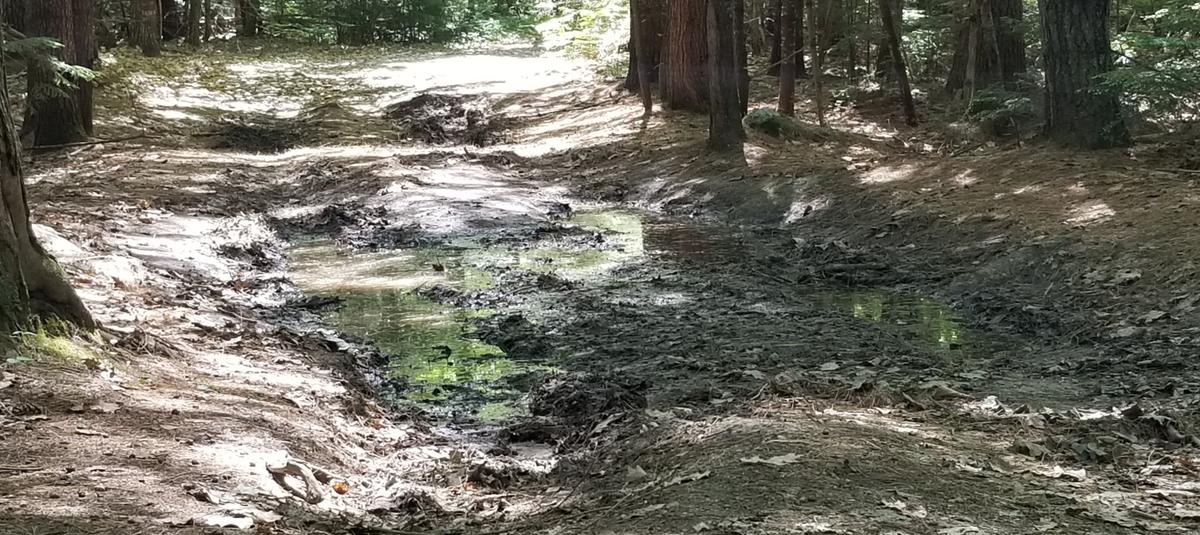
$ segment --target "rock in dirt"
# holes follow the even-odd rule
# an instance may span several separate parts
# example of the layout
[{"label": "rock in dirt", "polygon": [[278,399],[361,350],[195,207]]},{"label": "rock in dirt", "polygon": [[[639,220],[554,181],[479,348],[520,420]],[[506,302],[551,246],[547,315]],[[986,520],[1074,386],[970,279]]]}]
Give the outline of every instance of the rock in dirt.
[{"label": "rock in dirt", "polygon": [[497,117],[491,116],[490,103],[482,97],[431,93],[423,93],[411,99],[393,104],[386,108],[384,117],[394,123],[396,127],[411,137],[432,144],[469,144],[477,146],[487,146],[495,144],[501,140],[499,133],[503,128]]}]

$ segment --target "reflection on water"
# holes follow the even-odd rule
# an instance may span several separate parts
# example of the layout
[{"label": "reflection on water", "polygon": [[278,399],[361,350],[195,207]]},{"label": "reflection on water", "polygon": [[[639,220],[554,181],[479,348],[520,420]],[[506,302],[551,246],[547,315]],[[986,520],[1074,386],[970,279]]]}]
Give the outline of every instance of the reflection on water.
[{"label": "reflection on water", "polygon": [[847,312],[858,318],[897,327],[919,341],[939,348],[952,350],[959,349],[965,344],[964,331],[957,316],[946,306],[932,299],[879,291],[848,291],[822,294],[817,297],[823,304]]},{"label": "reflection on water", "polygon": [[408,402],[420,403],[433,410],[445,410],[445,400],[467,407],[475,419],[486,422],[502,421],[524,413],[521,394],[508,380],[534,370],[553,370],[546,364],[513,361],[499,348],[481,341],[475,334],[471,320],[492,314],[486,310],[473,310],[440,304],[417,294],[416,289],[440,284],[464,291],[486,289],[495,284],[491,274],[504,267],[540,272],[552,272],[565,279],[593,278],[625,261],[643,254],[643,227],[640,215],[623,211],[582,212],[565,223],[603,234],[607,248],[597,249],[551,238],[537,241],[537,248],[522,247],[523,243],[485,243],[481,238],[463,238],[444,245],[373,252],[353,252],[338,247],[330,241],[315,241],[295,246],[290,253],[291,276],[306,293],[342,297],[343,305],[325,316],[331,327],[371,340],[389,358],[388,374],[408,385],[405,395]]}]

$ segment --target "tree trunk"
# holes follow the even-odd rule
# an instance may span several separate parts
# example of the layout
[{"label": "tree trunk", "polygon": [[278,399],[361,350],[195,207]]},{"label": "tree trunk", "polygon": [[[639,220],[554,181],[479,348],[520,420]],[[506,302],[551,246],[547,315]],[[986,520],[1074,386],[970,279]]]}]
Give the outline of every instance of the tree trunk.
[{"label": "tree trunk", "polygon": [[768,74],[772,76],[779,76],[782,57],[782,34],[780,30],[783,8],[783,0],[770,0],[770,8],[769,19],[767,19],[767,26],[771,41],[771,47],[769,61]]},{"label": "tree trunk", "polygon": [[25,23],[26,19],[25,6],[26,0],[2,0],[4,15],[3,19],[5,23],[18,32],[26,33]]},{"label": "tree trunk", "polygon": [[650,86],[651,74],[650,64],[646,47],[647,37],[644,32],[643,18],[640,12],[643,7],[644,0],[630,0],[631,24],[630,29],[632,44],[631,67],[636,77],[637,90],[643,105],[645,117],[649,117],[653,111],[653,99]]},{"label": "tree trunk", "polygon": [[[795,115],[795,106],[794,101],[796,73],[796,63],[790,58],[785,58],[780,66],[779,81],[778,110],[781,114],[791,116]],[[797,47],[795,42],[796,34],[797,16],[796,0],[784,0],[784,5],[779,32],[783,35],[782,42],[782,49],[793,54]]]},{"label": "tree trunk", "polygon": [[[893,54],[890,49],[889,37],[885,29],[881,34],[880,41],[877,46],[877,54],[874,73],[876,78],[890,81],[893,80],[896,71],[892,61]],[[897,13],[894,14],[892,19],[894,26],[901,35],[903,34],[903,25],[902,16],[904,3],[903,0],[896,0],[896,5]]]},{"label": "tree trunk", "polygon": [[180,6],[177,0],[160,0],[160,11],[162,22],[162,38],[167,41],[172,41],[181,36],[186,29],[186,19],[184,11]]},{"label": "tree trunk", "polygon": [[235,23],[237,27],[237,33],[238,37],[256,37],[260,35],[262,27],[262,22],[260,4],[260,0],[234,0],[235,18]]},{"label": "tree trunk", "polygon": [[812,76],[813,84],[815,111],[819,125],[826,126],[825,113],[826,99],[824,87],[824,68],[823,33],[818,32],[816,27],[818,16],[817,6],[824,3],[817,4],[812,0],[804,0],[804,10],[807,14],[806,25],[808,36],[808,50],[813,62]]},{"label": "tree trunk", "polygon": [[795,50],[793,51],[797,77],[805,77],[808,75],[804,52],[805,18],[804,0],[792,0],[796,5],[796,20],[794,25],[795,31]]},{"label": "tree trunk", "polygon": [[[96,68],[99,55],[99,49],[97,44],[96,21],[96,3],[92,0],[73,0],[73,34],[75,50],[73,64],[92,70]],[[77,87],[76,98],[81,118],[82,125],[87,135],[94,135],[94,81],[78,79],[74,81]]]},{"label": "tree trunk", "polygon": [[895,23],[895,14],[896,6],[892,4],[899,0],[879,0],[879,8],[883,27],[891,57],[891,62],[894,68],[902,102],[906,123],[915,126],[918,121],[911,89],[908,78],[907,69],[900,43],[900,37],[899,30]]},{"label": "tree trunk", "polygon": [[967,100],[979,89],[1002,82],[1010,86],[1026,71],[1024,36],[1021,23],[1023,13],[1022,0],[971,0],[964,20],[958,32],[958,43],[947,78],[945,89],[948,94],[958,94]]},{"label": "tree trunk", "polygon": [[[0,333],[11,333],[27,326],[30,314],[36,312],[54,314],[87,328],[95,328],[95,322],[65,278],[65,274],[55,260],[40,247],[32,231],[20,160],[19,150],[6,86],[0,84]],[[6,79],[4,62],[0,62],[0,79]],[[0,34],[0,47],[4,38]]]},{"label": "tree trunk", "polygon": [[203,9],[202,0],[188,0],[187,5],[187,24],[185,44],[192,47],[198,47],[201,41],[201,34],[200,23]]},{"label": "tree trunk", "polygon": [[162,18],[160,14],[159,0],[134,0],[134,19],[131,24],[132,43],[140,48],[144,56],[153,57],[161,56],[162,46]]},{"label": "tree trunk", "polygon": [[708,58],[706,23],[706,0],[672,0],[667,2],[668,28],[663,65],[660,75],[660,87],[664,105],[670,108],[703,111],[707,110],[708,84],[707,66]]},{"label": "tree trunk", "polygon": [[[28,92],[26,114],[22,129],[24,138],[31,139],[34,146],[53,145],[83,141],[88,137],[80,105],[83,91],[59,86],[57,67],[49,60],[37,59],[28,62],[27,82]],[[49,37],[64,45],[54,53],[58,59],[68,64],[80,64],[79,57],[89,55],[78,53],[81,39],[77,39],[73,9],[78,0],[41,0],[27,5],[26,27],[30,36]],[[79,79],[70,79],[71,83],[79,84]]]},{"label": "tree trunk", "polygon": [[748,112],[749,105],[750,77],[748,66],[749,59],[747,45],[747,30],[745,6],[745,0],[734,0],[735,46],[735,52],[737,64],[738,86],[740,117],[744,117]]},{"label": "tree trunk", "polygon": [[1097,78],[1113,68],[1107,24],[1109,0],[1039,0],[1042,17],[1043,52],[1045,64],[1046,89],[1044,134],[1062,144],[1087,148],[1105,148],[1128,145],[1131,140],[1121,113],[1119,98],[1115,91],[1100,85]]},{"label": "tree trunk", "polygon": [[[644,39],[640,47],[645,50],[649,75],[649,84],[657,83],[659,79],[659,67],[661,59],[663,37],[666,18],[666,9],[665,0],[639,0],[637,11],[641,14],[636,22],[639,26],[639,33]],[[631,20],[630,61],[625,83],[625,88],[634,91],[639,90],[638,69],[639,58],[632,29],[635,21]],[[631,18],[633,15],[633,8],[631,3]]]},{"label": "tree trunk", "polygon": [[710,123],[708,146],[714,151],[742,153],[745,135],[741,120],[741,98],[739,94],[740,79],[737,41],[742,32],[737,29],[737,9],[734,3],[742,0],[707,0],[707,37],[709,80],[708,94]]},{"label": "tree trunk", "polygon": [[213,25],[215,14],[212,5],[212,0],[203,0],[204,4],[203,8],[204,10],[204,41],[207,42],[211,40],[213,36]]}]

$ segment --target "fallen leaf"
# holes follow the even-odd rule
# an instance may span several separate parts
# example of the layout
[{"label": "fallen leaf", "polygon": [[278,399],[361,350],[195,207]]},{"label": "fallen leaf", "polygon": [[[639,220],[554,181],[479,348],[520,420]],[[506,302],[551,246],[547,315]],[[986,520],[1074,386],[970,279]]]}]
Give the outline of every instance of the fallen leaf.
[{"label": "fallen leaf", "polygon": [[841,368],[840,364],[836,362],[826,362],[819,367],[819,370],[827,372],[835,371]]},{"label": "fallen leaf", "polygon": [[94,436],[109,437],[106,433],[99,431],[83,428],[76,428],[74,432],[79,435],[90,436]]},{"label": "fallen leaf", "polygon": [[740,459],[742,463],[751,464],[763,464],[777,466],[781,466],[798,463],[801,459],[800,455],[793,453],[764,459],[758,456]]},{"label": "fallen leaf", "polygon": [[1166,312],[1159,310],[1151,310],[1139,318],[1143,323],[1151,323],[1160,319],[1166,316],[1168,314]]},{"label": "fallen leaf", "polygon": [[701,532],[712,530],[712,526],[704,522],[697,523],[692,528],[693,531],[698,533]]},{"label": "fallen leaf", "polygon": [[1058,465],[1051,467],[1038,467],[1031,470],[1032,473],[1054,479],[1064,478],[1065,477],[1079,481],[1083,481],[1087,479],[1086,470],[1081,468],[1076,470],[1065,469]]},{"label": "fallen leaf", "polygon": [[336,494],[342,495],[346,494],[350,491],[350,487],[349,483],[345,481],[340,480],[332,483],[332,488]]}]

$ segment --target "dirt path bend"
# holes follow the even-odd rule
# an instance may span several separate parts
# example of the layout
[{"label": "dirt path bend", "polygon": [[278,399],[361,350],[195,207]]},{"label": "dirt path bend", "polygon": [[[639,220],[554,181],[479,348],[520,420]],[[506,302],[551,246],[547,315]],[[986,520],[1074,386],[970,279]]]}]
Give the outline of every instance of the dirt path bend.
[{"label": "dirt path bend", "polygon": [[[119,72],[144,82],[136,92],[114,80],[104,93],[110,105],[138,108],[134,122],[157,133],[151,141],[39,157],[32,187],[45,235],[109,330],[102,341],[38,333],[31,358],[10,359],[0,378],[0,423],[10,432],[0,443],[0,532],[24,533],[155,533],[239,529],[284,533],[1128,533],[1200,530],[1196,454],[1186,423],[1148,401],[1097,392],[1090,378],[1046,374],[1044,363],[1072,352],[991,316],[980,318],[937,298],[931,286],[970,267],[924,264],[808,228],[734,217],[714,218],[693,207],[757,187],[745,169],[701,154],[689,116],[640,125],[637,105],[583,79],[579,64],[526,52],[428,56],[376,51],[350,57],[276,49],[193,58],[195,77],[162,75],[162,64],[124,57]],[[334,479],[317,484],[315,505],[290,494],[265,469],[288,460],[327,471]],[[726,191],[699,195],[677,185],[716,179]],[[799,149],[755,144],[751,164],[766,151]],[[115,135],[131,124],[104,124]]]}]

